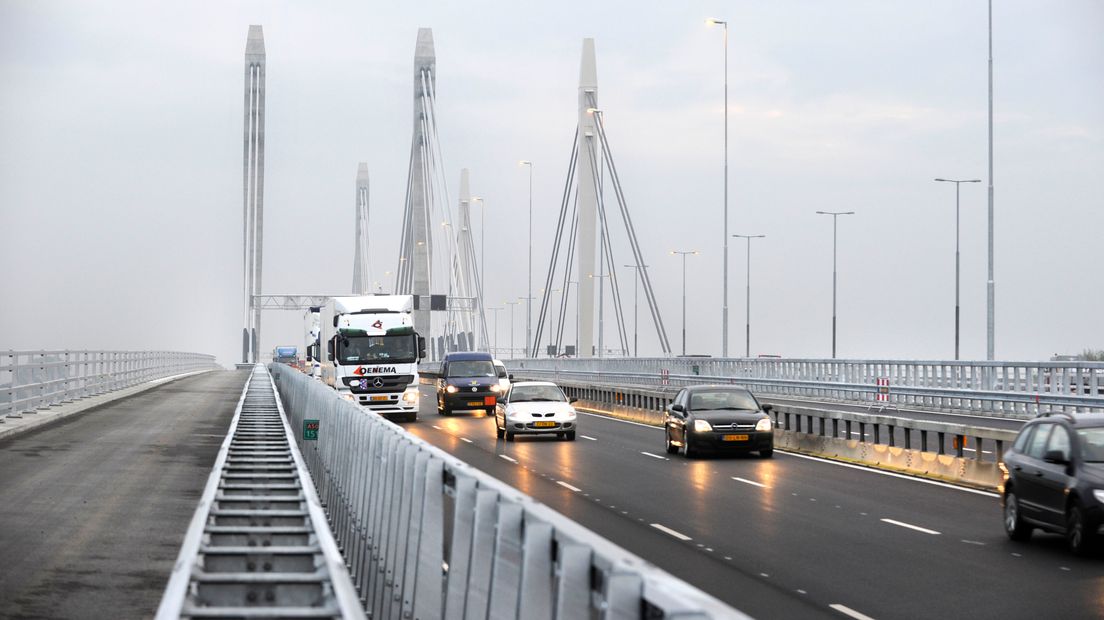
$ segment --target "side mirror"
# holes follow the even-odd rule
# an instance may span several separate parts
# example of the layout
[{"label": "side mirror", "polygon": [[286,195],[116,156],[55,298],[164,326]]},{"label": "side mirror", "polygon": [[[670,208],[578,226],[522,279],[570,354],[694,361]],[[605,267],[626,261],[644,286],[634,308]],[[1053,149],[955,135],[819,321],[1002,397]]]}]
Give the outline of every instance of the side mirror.
[{"label": "side mirror", "polygon": [[509,373],[508,378],[511,382],[514,381],[514,375]]},{"label": "side mirror", "polygon": [[673,404],[669,407],[672,412],[685,413],[685,409],[683,405],[679,404]]},{"label": "side mirror", "polygon": [[424,359],[426,356],[426,340],[424,336],[417,336],[418,353],[419,359]]},{"label": "side mirror", "polygon": [[569,404],[577,402],[580,399],[576,398],[572,397],[573,398],[569,398]]},{"label": "side mirror", "polygon": [[770,413],[774,408],[775,407],[771,404],[762,404],[761,407],[762,411],[766,413]]},{"label": "side mirror", "polygon": [[1055,464],[1068,464],[1069,460],[1067,455],[1064,451],[1056,450],[1050,450],[1045,453],[1044,461]]},{"label": "side mirror", "polygon": [[333,342],[332,340],[327,342],[327,357],[330,362],[334,361],[335,359]]}]

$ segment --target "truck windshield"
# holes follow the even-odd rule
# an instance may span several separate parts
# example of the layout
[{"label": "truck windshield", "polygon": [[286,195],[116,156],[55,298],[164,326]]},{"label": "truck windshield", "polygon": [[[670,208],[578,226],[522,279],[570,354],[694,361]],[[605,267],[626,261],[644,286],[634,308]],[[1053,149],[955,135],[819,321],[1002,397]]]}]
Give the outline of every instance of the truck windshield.
[{"label": "truck windshield", "polygon": [[415,350],[415,338],[409,335],[401,335],[389,336],[366,336],[338,337],[337,357],[341,365],[369,363],[383,361],[398,363],[409,363],[417,361],[417,354]]}]

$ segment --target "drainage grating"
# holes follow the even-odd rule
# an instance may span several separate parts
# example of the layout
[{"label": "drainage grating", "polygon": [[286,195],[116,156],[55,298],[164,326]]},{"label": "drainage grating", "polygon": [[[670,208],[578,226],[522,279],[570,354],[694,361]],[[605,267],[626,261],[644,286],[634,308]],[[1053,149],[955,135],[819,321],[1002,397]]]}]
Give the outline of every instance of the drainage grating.
[{"label": "drainage grating", "polygon": [[364,614],[317,497],[285,419],[268,371],[260,364],[253,369],[204,494],[191,525],[158,612],[158,618],[364,618]]}]

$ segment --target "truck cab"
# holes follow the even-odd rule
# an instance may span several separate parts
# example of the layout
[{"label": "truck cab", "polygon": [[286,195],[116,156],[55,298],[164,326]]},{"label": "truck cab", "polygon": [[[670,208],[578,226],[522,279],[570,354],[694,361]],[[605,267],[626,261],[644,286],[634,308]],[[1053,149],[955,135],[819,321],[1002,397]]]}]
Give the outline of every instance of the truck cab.
[{"label": "truck cab", "polygon": [[321,364],[321,379],[351,401],[368,410],[387,417],[407,421],[417,420],[419,385],[418,363],[425,355],[425,340],[413,330],[413,298],[409,295],[368,295],[352,297],[334,297],[322,307],[320,315],[320,342],[327,352]]}]

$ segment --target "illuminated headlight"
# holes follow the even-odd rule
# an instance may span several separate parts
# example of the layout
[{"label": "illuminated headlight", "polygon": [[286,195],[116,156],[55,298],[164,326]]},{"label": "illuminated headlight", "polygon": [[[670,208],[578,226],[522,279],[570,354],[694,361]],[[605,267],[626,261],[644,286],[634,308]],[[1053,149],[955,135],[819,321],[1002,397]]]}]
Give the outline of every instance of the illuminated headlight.
[{"label": "illuminated headlight", "polygon": [[404,391],[402,396],[402,400],[407,403],[417,404],[419,397],[419,391],[415,388],[409,388]]},{"label": "illuminated headlight", "polygon": [[343,398],[351,402],[356,402],[356,399],[354,395],[350,393],[347,392],[342,394]]},{"label": "illuminated headlight", "polygon": [[707,420],[694,420],[693,429],[696,432],[707,432],[713,430],[710,424]]},{"label": "illuminated headlight", "polygon": [[452,394],[450,393],[455,393],[459,390],[456,386],[452,385],[448,385],[446,388],[446,392]]},{"label": "illuminated headlight", "polygon": [[1104,503],[1104,490],[1097,489],[1093,491],[1093,495],[1096,500],[1101,503]]},{"label": "illuminated headlight", "polygon": [[360,380],[351,380],[349,384],[351,388],[352,387],[361,387],[362,383]]},{"label": "illuminated headlight", "polygon": [[769,418],[765,418],[757,421],[755,428],[756,431],[770,431],[772,427],[772,422]]},{"label": "illuminated headlight", "polygon": [[490,387],[491,392],[497,392],[501,392],[502,388],[499,384],[495,384]]}]

